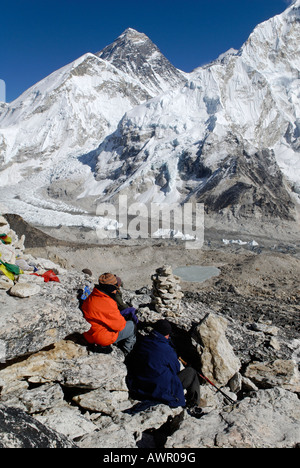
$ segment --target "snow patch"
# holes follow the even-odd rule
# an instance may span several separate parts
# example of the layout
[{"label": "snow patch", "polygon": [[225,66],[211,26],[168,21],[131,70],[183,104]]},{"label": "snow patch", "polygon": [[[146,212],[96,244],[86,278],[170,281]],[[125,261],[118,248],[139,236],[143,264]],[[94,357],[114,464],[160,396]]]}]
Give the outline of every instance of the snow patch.
[{"label": "snow patch", "polygon": [[223,243],[226,245],[236,244],[241,245],[246,245],[254,247],[259,245],[255,240],[249,241],[243,241],[239,239],[237,240],[233,240],[223,239]]}]

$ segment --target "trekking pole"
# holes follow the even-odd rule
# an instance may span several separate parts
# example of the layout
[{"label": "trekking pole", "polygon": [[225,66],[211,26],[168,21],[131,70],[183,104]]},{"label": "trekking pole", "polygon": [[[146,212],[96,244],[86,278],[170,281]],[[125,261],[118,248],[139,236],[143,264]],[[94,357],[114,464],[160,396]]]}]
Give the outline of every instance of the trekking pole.
[{"label": "trekking pole", "polygon": [[[215,388],[216,388],[218,394],[219,391],[230,403],[231,404],[235,404],[236,402],[232,399],[219,388],[205,376],[201,374],[197,371],[197,373],[200,377],[201,378],[207,382]],[[189,365],[180,357],[179,356],[179,360],[186,366]]]},{"label": "trekking pole", "polygon": [[213,386],[213,387],[217,389],[217,392],[220,392],[230,403],[231,404],[235,404],[236,402],[232,399],[219,388],[205,376],[197,372],[199,376]]}]

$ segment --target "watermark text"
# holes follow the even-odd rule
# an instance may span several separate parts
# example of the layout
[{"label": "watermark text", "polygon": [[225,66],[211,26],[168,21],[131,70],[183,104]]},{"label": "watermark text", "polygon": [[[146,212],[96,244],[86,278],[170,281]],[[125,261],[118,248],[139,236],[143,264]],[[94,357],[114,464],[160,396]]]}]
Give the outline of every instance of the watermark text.
[{"label": "watermark text", "polygon": [[171,204],[161,203],[163,204],[153,203],[147,204],[136,202],[129,204],[128,199],[126,195],[120,196],[117,204],[103,203],[99,204],[97,208],[96,215],[107,219],[107,223],[102,227],[97,228],[97,235],[99,239],[115,238],[146,239],[157,239],[161,238],[178,239],[184,240],[186,249],[201,249],[204,242],[204,205],[199,203]]}]

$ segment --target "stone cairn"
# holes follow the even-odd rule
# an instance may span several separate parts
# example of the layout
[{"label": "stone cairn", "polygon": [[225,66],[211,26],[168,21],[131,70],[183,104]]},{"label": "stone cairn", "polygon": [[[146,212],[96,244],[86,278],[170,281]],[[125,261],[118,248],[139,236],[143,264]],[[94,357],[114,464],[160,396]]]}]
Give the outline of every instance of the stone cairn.
[{"label": "stone cairn", "polygon": [[176,317],[181,309],[181,300],[183,296],[180,285],[180,277],[173,275],[171,266],[164,265],[156,270],[156,273],[151,276],[152,282],[152,297],[154,306],[156,311],[167,317]]}]

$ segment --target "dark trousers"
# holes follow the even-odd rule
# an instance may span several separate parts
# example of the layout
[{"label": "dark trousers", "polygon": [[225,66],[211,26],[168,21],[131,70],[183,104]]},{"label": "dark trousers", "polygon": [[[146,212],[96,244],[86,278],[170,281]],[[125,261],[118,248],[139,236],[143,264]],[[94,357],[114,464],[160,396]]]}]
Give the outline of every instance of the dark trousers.
[{"label": "dark trousers", "polygon": [[178,376],[183,386],[183,388],[187,390],[186,399],[187,406],[198,406],[200,402],[200,382],[197,371],[191,367],[188,367],[183,370],[179,372]]}]

